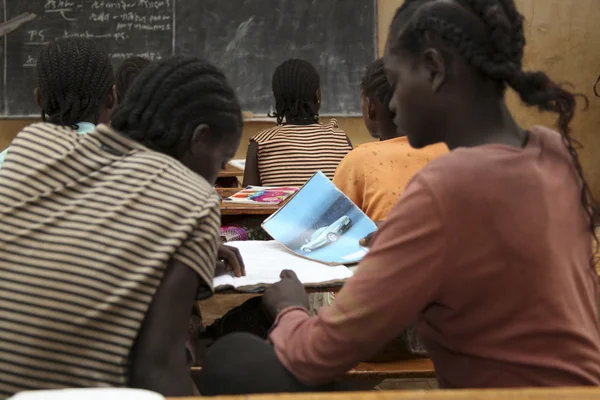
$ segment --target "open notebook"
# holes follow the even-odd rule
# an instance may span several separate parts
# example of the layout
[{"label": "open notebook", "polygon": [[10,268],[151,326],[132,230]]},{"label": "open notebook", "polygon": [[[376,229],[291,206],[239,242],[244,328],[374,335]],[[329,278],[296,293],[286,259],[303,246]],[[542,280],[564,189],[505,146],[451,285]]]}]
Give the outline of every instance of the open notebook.
[{"label": "open notebook", "polygon": [[234,288],[239,291],[256,291],[279,281],[281,271],[285,269],[293,270],[304,285],[308,287],[320,287],[341,284],[352,276],[352,272],[345,266],[330,266],[300,257],[289,251],[282,245],[274,241],[243,241],[226,243],[226,245],[238,248],[246,266],[246,276],[237,278],[229,275],[214,278],[213,283],[215,290],[230,288]]}]

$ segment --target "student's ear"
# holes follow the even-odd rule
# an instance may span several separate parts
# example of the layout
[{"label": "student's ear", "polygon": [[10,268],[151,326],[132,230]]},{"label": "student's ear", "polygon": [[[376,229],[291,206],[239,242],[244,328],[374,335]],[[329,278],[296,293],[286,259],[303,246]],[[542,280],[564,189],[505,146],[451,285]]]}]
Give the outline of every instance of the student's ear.
[{"label": "student's ear", "polygon": [[211,132],[210,127],[206,124],[201,124],[195,129],[190,138],[189,147],[190,154],[194,154],[198,148],[203,147],[202,144],[206,142]]},{"label": "student's ear", "polygon": [[119,101],[115,84],[114,83],[111,87],[107,96],[107,99],[106,108],[110,110],[114,109],[117,105]]},{"label": "student's ear", "polygon": [[437,93],[441,89],[445,82],[446,78],[446,70],[443,56],[437,49],[433,48],[429,48],[424,51],[423,56],[423,60],[424,66],[427,72],[430,85],[433,93]]},{"label": "student's ear", "polygon": [[367,115],[369,119],[375,121],[376,119],[377,114],[377,110],[375,102],[368,97],[365,97],[367,108]]},{"label": "student's ear", "polygon": [[35,101],[38,106],[41,110],[42,107],[43,109],[40,96],[39,89],[37,86],[34,90],[34,95]]},{"label": "student's ear", "polygon": [[320,104],[322,99],[322,94],[320,88],[319,88],[316,93],[317,104],[321,105]]}]

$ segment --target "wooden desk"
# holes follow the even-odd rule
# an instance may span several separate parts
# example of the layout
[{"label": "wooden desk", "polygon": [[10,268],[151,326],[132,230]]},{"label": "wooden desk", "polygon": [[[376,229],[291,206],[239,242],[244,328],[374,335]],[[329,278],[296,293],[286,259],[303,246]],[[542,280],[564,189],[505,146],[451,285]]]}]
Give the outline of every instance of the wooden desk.
[{"label": "wooden desk", "polygon": [[281,205],[251,205],[236,203],[231,203],[221,202],[220,208],[221,212],[221,215],[236,215],[238,216],[243,215],[262,216],[267,217],[278,211]]},{"label": "wooden desk", "polygon": [[[338,393],[316,393],[282,394],[231,396],[222,396],[212,397],[216,400],[282,400],[286,399],[293,400],[505,400],[581,400],[600,399],[600,388],[556,388],[530,389],[525,388],[521,389],[495,389],[473,390],[442,390],[420,391],[381,391]],[[203,400],[199,398],[177,398],[177,400]]]},{"label": "wooden desk", "polygon": [[[221,202],[221,215],[238,216],[242,215],[259,216],[267,217],[279,210],[287,201],[287,200],[278,205],[261,205]],[[216,190],[218,195],[222,198],[228,197],[242,190],[242,188],[217,188]]]},{"label": "wooden desk", "polygon": [[240,177],[244,175],[244,170],[238,168],[228,163],[227,164],[225,168],[226,169],[221,170],[218,175],[219,178],[234,177]]}]

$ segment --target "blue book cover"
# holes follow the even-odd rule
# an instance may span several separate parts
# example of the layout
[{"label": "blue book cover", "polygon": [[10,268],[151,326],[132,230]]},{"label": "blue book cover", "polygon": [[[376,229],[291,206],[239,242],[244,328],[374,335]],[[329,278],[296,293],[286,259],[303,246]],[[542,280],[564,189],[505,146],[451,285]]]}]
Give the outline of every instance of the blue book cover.
[{"label": "blue book cover", "polygon": [[331,265],[354,264],[360,261],[367,253],[367,249],[359,245],[359,240],[376,230],[376,225],[342,192],[321,172],[317,172],[295,195],[291,200],[262,224],[263,229],[277,241],[300,256]]}]

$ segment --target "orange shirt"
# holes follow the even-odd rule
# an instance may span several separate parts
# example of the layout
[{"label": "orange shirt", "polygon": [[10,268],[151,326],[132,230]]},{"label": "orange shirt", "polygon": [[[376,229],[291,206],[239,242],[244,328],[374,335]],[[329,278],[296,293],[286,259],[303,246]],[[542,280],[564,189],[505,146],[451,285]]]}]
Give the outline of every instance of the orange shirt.
[{"label": "orange shirt", "polygon": [[368,143],[359,146],[345,157],[337,168],[333,181],[336,186],[341,190],[374,221],[384,220],[399,198],[404,189],[414,175],[432,160],[448,152],[446,144],[437,144],[418,150],[411,147],[406,136],[384,141]]}]

